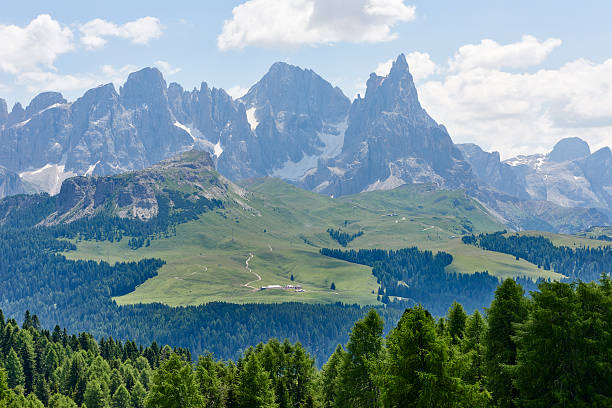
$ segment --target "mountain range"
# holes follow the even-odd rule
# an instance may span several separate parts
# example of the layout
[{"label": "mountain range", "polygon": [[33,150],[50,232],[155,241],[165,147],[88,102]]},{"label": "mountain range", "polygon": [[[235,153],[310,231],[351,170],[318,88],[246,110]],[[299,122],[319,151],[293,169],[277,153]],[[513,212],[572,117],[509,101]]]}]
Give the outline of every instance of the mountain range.
[{"label": "mountain range", "polygon": [[608,223],[612,212],[612,155],[609,146],[591,154],[588,144],[577,138],[563,139],[546,155],[521,156],[502,161],[498,152],[489,153],[472,144],[455,144],[444,126],[437,123],[420,105],[416,88],[404,55],[399,55],[386,77],[370,74],[365,94],[351,102],[341,91],[312,71],[278,62],[241,98],[233,99],[222,89],[212,88],[203,82],[198,90],[187,91],[174,82],[167,85],[161,73],[155,68],[146,68],[132,74],[118,91],[112,83],[88,91],[74,102],[69,102],[58,92],[44,92],[35,97],[25,109],[18,102],[9,113],[5,101],[0,99],[0,169],[0,197],[37,190],[57,195],[65,179],[76,176],[108,175],[146,168],[182,152],[195,149],[209,152],[218,171],[232,181],[268,176],[281,178],[301,188],[336,197],[373,190],[392,189],[404,184],[423,183],[442,189],[463,189],[509,226],[516,229],[536,228],[554,231],[570,232]]}]

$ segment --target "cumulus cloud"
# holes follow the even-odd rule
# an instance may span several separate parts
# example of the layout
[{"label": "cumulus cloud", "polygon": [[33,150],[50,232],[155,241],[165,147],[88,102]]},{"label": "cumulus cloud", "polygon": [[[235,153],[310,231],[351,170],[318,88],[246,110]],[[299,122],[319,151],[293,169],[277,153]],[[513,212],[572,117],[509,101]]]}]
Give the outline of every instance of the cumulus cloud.
[{"label": "cumulus cloud", "polygon": [[231,96],[234,99],[238,99],[245,95],[248,92],[249,88],[246,88],[239,85],[236,85],[226,90],[227,94]]},{"label": "cumulus cloud", "polygon": [[[432,61],[428,53],[412,52],[405,55],[411,73],[415,82],[419,82],[438,72],[439,68],[437,64]],[[391,59],[379,64],[374,71],[377,75],[382,76],[388,75],[395,59]]]},{"label": "cumulus cloud", "polygon": [[173,67],[169,62],[161,60],[157,60],[153,65],[159,69],[163,74],[165,76],[171,76],[176,74],[182,70],[181,68],[177,67]]},{"label": "cumulus cloud", "polygon": [[52,90],[64,93],[73,93],[73,91],[81,92],[105,83],[114,83],[117,88],[124,83],[130,73],[136,70],[136,66],[130,64],[120,67],[116,67],[109,65],[103,65],[98,72],[83,74],[61,74],[54,72],[45,72],[39,71],[23,73],[17,76],[17,83],[26,87],[28,92],[35,93]]},{"label": "cumulus cloud", "polygon": [[334,44],[339,42],[372,43],[394,40],[398,35],[391,30],[397,23],[415,20],[415,7],[406,4],[404,0],[249,0],[233,8],[231,19],[225,21],[222,31],[217,40],[218,47],[222,50],[252,46],[275,47],[294,47],[304,45]]},{"label": "cumulus cloud", "polygon": [[160,38],[163,32],[163,26],[158,18],[148,16],[120,25],[98,18],[81,25],[79,29],[82,35],[80,41],[85,47],[90,49],[99,48],[105,45],[108,37],[115,37],[127,39],[136,44],[147,44],[150,40]]},{"label": "cumulus cloud", "polygon": [[54,69],[53,64],[58,56],[74,49],[73,38],[73,32],[67,27],[63,26],[49,15],[41,14],[24,27],[13,25],[0,25],[0,69],[13,75],[28,71],[36,71],[42,69]]},{"label": "cumulus cloud", "polygon": [[[439,80],[432,80],[419,84],[418,89],[422,104],[437,121],[446,125],[455,142],[475,142],[488,150],[497,150],[505,157],[536,152],[547,152],[561,137],[578,136],[588,141],[593,149],[612,145],[612,58],[598,64],[581,58],[570,62],[556,69],[541,69],[531,73],[521,69],[543,62],[550,51],[560,43],[559,39],[539,42],[531,37],[524,37],[520,42],[491,48],[478,45],[461,47],[442,72]],[[530,47],[533,55],[522,54],[524,49]],[[513,72],[503,71],[504,66],[514,68]],[[493,49],[498,51],[492,56],[487,54]]]},{"label": "cumulus cloud", "polygon": [[505,45],[501,45],[494,41],[489,39],[484,39],[478,44],[469,44],[461,47],[449,62],[450,70],[462,71],[478,67],[483,68],[499,69],[504,67],[509,68],[523,68],[539,64],[546,59],[546,58],[553,49],[561,45],[561,40],[556,38],[550,38],[541,42],[534,37],[529,35],[525,35],[520,42]]}]

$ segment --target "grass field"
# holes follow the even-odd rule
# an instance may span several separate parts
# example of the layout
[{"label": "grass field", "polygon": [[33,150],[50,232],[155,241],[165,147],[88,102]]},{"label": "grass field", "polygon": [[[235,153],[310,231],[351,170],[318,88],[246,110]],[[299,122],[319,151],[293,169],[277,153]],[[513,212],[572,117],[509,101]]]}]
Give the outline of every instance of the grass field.
[{"label": "grass field", "polygon": [[[375,305],[377,285],[370,268],[320,256],[319,247],[340,247],[325,231],[329,227],[352,232],[363,231],[363,235],[351,242],[348,248],[380,248],[393,249],[414,246],[424,249],[447,251],[455,257],[448,272],[469,273],[486,270],[498,276],[557,277],[553,272],[539,270],[536,266],[508,255],[486,251],[462,243],[459,237],[462,233],[495,231],[505,228],[491,218],[483,208],[460,191],[436,191],[426,186],[406,186],[390,191],[377,191],[336,199],[301,190],[276,179],[254,180],[246,186],[250,193],[220,211],[206,213],[198,220],[177,226],[175,237],[150,241],[152,245],[135,251],[128,248],[126,239],[119,243],[84,241],[76,243],[79,250],[65,254],[70,258],[104,260],[111,262],[157,257],[167,261],[158,276],[147,281],[130,294],[114,299],[120,304],[160,302],[172,305],[194,305],[214,301],[225,301],[238,303],[294,301],[320,303],[338,302]],[[243,285],[256,279],[255,272],[261,279],[250,286],[298,284],[305,290],[301,293],[282,290],[255,291]],[[252,273],[247,270],[245,263],[250,254],[254,254],[249,263]],[[333,281],[337,288],[333,291],[329,288]]]}]

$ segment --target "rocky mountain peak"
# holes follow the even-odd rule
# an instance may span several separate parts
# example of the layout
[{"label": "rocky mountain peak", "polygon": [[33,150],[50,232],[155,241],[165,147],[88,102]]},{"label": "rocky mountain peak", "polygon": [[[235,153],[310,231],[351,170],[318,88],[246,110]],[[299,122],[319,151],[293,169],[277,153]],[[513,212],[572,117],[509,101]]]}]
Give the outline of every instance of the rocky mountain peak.
[{"label": "rocky mountain peak", "polygon": [[17,102],[13,107],[7,119],[6,126],[10,126],[14,124],[19,123],[25,120],[25,111],[22,106],[21,103]]},{"label": "rocky mountain peak", "polygon": [[61,93],[57,92],[44,92],[37,95],[30,103],[27,107],[25,111],[25,119],[29,119],[34,115],[51,106],[57,104],[64,104],[68,102],[64,99]]},{"label": "rocky mountain peak", "polygon": [[179,154],[168,159],[163,160],[152,168],[185,167],[183,168],[200,169],[215,170],[215,164],[210,154],[207,152],[196,150],[191,150]]},{"label": "rocky mountain peak", "polygon": [[418,94],[404,54],[400,54],[394,62],[390,71],[386,77],[382,77],[372,73],[366,84],[366,92],[364,100],[366,108],[373,116],[384,112],[389,112],[400,113],[408,116],[411,121],[429,126],[438,126],[422,108],[418,99]]},{"label": "rocky mountain peak", "polygon": [[560,162],[576,160],[590,155],[590,149],[588,143],[577,137],[571,137],[569,138],[565,138],[556,143],[552,151],[548,155],[548,159],[555,162]]},{"label": "rocky mountain peak", "polygon": [[167,100],[167,86],[162,74],[157,68],[148,67],[130,74],[124,85],[119,89],[123,104],[127,107],[135,107],[141,105],[145,105],[153,103],[158,103]]},{"label": "rocky mountain peak", "polygon": [[275,62],[260,81],[255,84],[241,100],[248,108],[253,107],[262,108],[266,105],[269,105],[273,115],[282,112],[289,112],[297,114],[307,114],[323,121],[335,122],[345,115],[349,108],[350,102],[340,89],[332,85],[310,69],[305,69],[282,62]]},{"label": "rocky mountain peak", "polygon": [[6,102],[4,99],[0,98],[0,126],[2,126],[8,119],[8,111]]},{"label": "rocky mountain peak", "polygon": [[402,52],[396,59],[393,63],[391,69],[390,74],[400,72],[408,72],[409,74],[409,67],[406,59],[404,54]]}]

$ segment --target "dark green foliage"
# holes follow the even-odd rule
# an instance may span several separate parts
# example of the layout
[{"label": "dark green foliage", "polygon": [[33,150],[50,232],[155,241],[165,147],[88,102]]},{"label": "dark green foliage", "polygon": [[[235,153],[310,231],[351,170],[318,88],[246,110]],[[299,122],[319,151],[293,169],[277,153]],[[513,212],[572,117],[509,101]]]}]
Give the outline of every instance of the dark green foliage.
[{"label": "dark green foliage", "polygon": [[[447,319],[436,320],[421,305],[407,309],[384,342],[382,318],[373,309],[352,328],[345,351],[339,345],[319,373],[313,359],[299,343],[272,340],[247,349],[234,363],[215,360],[211,354],[202,356],[194,368],[189,351],[152,344],[145,348],[130,341],[122,343],[109,338],[97,342],[88,334],[71,335],[57,327],[51,332],[36,327],[37,316],[29,313],[21,330],[15,321],[1,319],[0,358],[6,369],[0,368],[0,407],[43,407],[42,401],[55,408],[94,407],[112,408],[179,407],[247,408],[256,407],[280,408],[401,407],[544,407],[559,406],[582,407],[610,407],[612,402],[612,363],[610,359],[612,311],[612,283],[606,275],[597,283],[543,283],[529,300],[515,281],[507,280],[496,289],[495,298],[487,312],[487,321],[477,312],[467,317],[459,304],[453,304]],[[34,391],[27,392],[25,375],[18,369],[32,356],[34,360]],[[23,350],[28,343],[34,353],[17,353],[14,349]]]},{"label": "dark green foliage", "polygon": [[[0,281],[6,284],[0,286],[0,306],[9,317],[20,317],[29,309],[43,318],[41,322],[26,322],[28,326],[42,324],[44,328],[58,323],[72,331],[90,331],[95,337],[110,336],[121,339],[132,339],[139,343],[149,343],[153,340],[188,348],[196,355],[208,350],[223,358],[236,358],[240,350],[273,337],[288,338],[292,341],[301,341],[307,349],[317,357],[319,366],[331,354],[338,343],[345,342],[352,323],[362,317],[368,310],[358,307],[338,304],[330,305],[311,305],[299,303],[280,305],[257,304],[241,305],[216,303],[195,307],[174,308],[158,304],[135,305],[119,307],[110,298],[132,292],[137,285],[156,275],[163,262],[157,259],[147,259],[137,262],[118,263],[111,265],[105,262],[69,260],[55,252],[74,249],[74,245],[68,241],[55,239],[48,228],[35,228],[19,231],[0,229]],[[400,313],[394,310],[380,310],[390,324],[396,323]],[[21,349],[15,345],[16,352],[21,353]],[[268,324],[271,318],[276,324]]]},{"label": "dark green foliage", "polygon": [[347,350],[339,370],[340,373],[337,382],[338,391],[335,400],[335,406],[360,408],[376,407],[380,405],[380,390],[376,383],[376,373],[375,364],[381,357],[383,350],[383,340],[382,336],[383,328],[383,319],[372,309],[365,318],[355,323],[347,344]]},{"label": "dark green foliage", "polygon": [[448,323],[448,333],[454,343],[458,343],[462,339],[464,338],[464,334],[468,317],[461,304],[453,301],[453,304],[449,310],[447,319]]},{"label": "dark green foliage", "polygon": [[153,378],[151,388],[145,400],[145,407],[152,408],[193,408],[201,406],[202,402],[194,377],[192,369],[189,363],[182,360],[177,354],[172,354],[168,360],[162,364],[156,372]]},{"label": "dark green foliage", "polygon": [[550,240],[541,236],[526,236],[517,234],[506,237],[504,231],[491,234],[480,234],[476,236],[466,236],[462,238],[464,243],[476,245],[484,249],[513,255],[518,258],[522,258],[546,270],[551,270],[564,275],[571,281],[578,279],[588,282],[598,279],[602,273],[610,273],[612,269],[612,247],[608,246],[599,248],[572,248],[564,246],[554,246]]},{"label": "dark green foliage", "polygon": [[486,273],[462,274],[448,273],[444,270],[452,261],[452,255],[440,251],[435,255],[430,251],[420,251],[415,247],[396,250],[365,249],[355,250],[321,249],[321,254],[351,262],[371,266],[373,274],[377,279],[380,286],[379,293],[382,297],[382,302],[394,306],[390,301],[388,296],[397,296],[405,300],[394,307],[402,308],[418,303],[423,305],[435,315],[439,316],[444,315],[454,300],[463,304],[469,311],[485,306],[491,301],[493,291],[499,282],[497,278]]},{"label": "dark green foliage", "polygon": [[522,287],[512,280],[507,279],[496,290],[494,299],[487,311],[488,328],[485,337],[486,355],[485,359],[488,388],[498,406],[503,407],[513,407],[517,392],[513,382],[513,376],[508,367],[516,365],[517,347],[515,339],[517,324],[523,323],[528,315],[528,308]]},{"label": "dark green foliage", "polygon": [[331,238],[338,242],[342,247],[346,247],[350,242],[359,237],[363,235],[363,230],[356,233],[348,233],[340,230],[336,230],[328,227],[327,231]]},{"label": "dark green foliage", "polygon": [[516,339],[518,347],[518,363],[515,376],[518,390],[517,401],[519,406],[539,407],[562,406],[575,406],[606,407],[612,404],[612,361],[610,353],[612,349],[612,295],[605,287],[592,284],[580,283],[574,286],[564,283],[555,282],[540,284],[540,292],[533,294],[533,305],[529,318],[519,327]]}]

